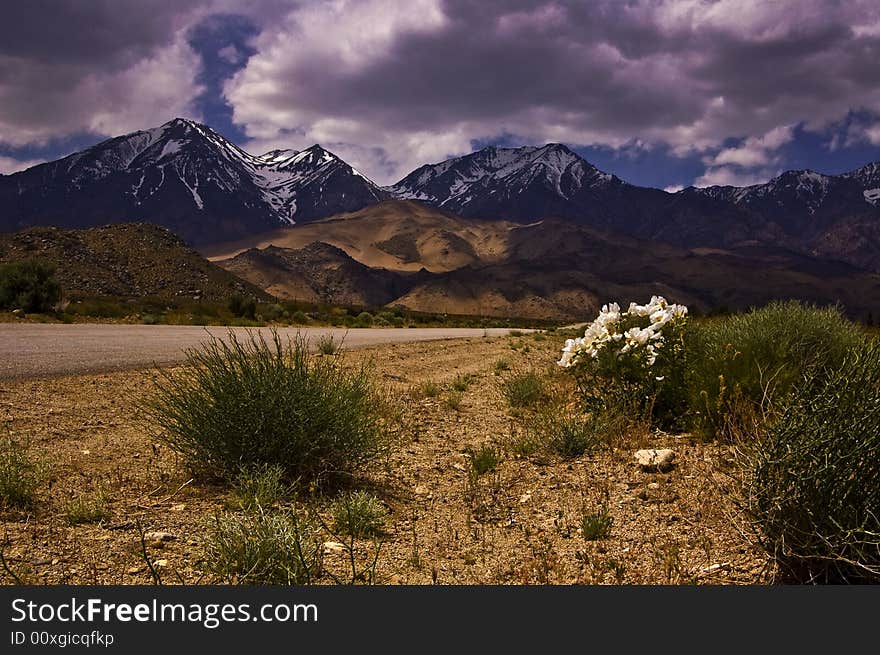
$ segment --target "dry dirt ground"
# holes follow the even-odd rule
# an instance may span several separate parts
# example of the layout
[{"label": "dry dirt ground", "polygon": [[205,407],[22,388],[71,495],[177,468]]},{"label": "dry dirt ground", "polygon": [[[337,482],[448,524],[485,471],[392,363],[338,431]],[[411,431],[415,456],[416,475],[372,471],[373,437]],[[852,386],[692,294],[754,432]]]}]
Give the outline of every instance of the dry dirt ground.
[{"label": "dry dirt ground", "polygon": [[[361,580],[384,584],[746,584],[766,581],[763,559],[738,529],[739,517],[725,489],[731,456],[723,445],[700,443],[688,437],[633,431],[614,436],[610,446],[569,462],[553,457],[518,458],[506,447],[521,425],[502,394],[501,381],[524,370],[540,371],[556,394],[574,394],[565,377],[554,369],[559,337],[530,335],[382,346],[345,355],[352,360],[372,356],[378,378],[386,383],[402,407],[404,422],[390,455],[366,473],[360,482],[378,496],[390,511],[383,538],[355,543],[355,567]],[[205,522],[228,507],[231,497],[227,489],[193,481],[175,456],[140,421],[137,406],[158,378],[153,370],[22,381],[0,381],[0,416],[14,437],[30,440],[32,452],[50,463],[50,477],[41,490],[38,505],[29,512],[4,511],[0,540],[7,566],[24,582],[35,584],[148,584],[152,581],[137,530],[170,532],[172,540],[146,544],[148,556],[165,584],[215,582],[200,567]],[[102,488],[111,512],[102,523],[70,525],[63,508],[76,495]],[[671,446],[677,453],[676,466],[668,473],[643,473],[632,458],[635,448]],[[504,454],[496,472],[474,477],[465,451],[489,442],[496,443]],[[588,542],[581,532],[582,516],[606,507],[613,522],[608,537]],[[328,551],[323,564],[340,579],[352,576],[349,555]],[[457,409],[450,407],[451,384],[459,373],[474,376]],[[425,395],[423,384],[438,383],[440,395]],[[503,357],[511,370],[496,372],[495,362]],[[8,571],[0,570],[2,582],[14,582]],[[340,540],[328,532],[326,541]]]}]

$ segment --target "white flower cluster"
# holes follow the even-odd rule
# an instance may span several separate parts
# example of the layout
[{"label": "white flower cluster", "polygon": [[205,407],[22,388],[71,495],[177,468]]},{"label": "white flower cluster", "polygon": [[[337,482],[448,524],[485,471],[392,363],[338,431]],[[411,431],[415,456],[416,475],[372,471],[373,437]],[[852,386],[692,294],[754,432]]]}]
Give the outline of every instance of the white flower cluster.
[{"label": "white flower cluster", "polygon": [[[558,365],[567,368],[577,365],[586,357],[595,360],[601,353],[610,348],[619,356],[634,351],[645,351],[647,366],[654,366],[658,352],[665,343],[663,328],[672,322],[687,315],[687,309],[684,305],[670,304],[661,296],[653,296],[648,304],[642,305],[631,303],[625,312],[621,312],[619,305],[615,303],[603,306],[599,315],[587,328],[583,338],[570,339],[566,341]],[[622,325],[635,323],[637,324],[622,331]]]}]

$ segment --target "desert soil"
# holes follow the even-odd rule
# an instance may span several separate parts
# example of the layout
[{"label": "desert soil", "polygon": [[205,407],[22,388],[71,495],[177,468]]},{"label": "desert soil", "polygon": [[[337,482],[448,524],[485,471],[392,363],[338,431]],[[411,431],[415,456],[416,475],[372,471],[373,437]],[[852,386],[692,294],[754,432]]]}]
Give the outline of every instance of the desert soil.
[{"label": "desert soil", "polygon": [[[387,345],[345,354],[350,361],[370,357],[378,377],[401,403],[404,422],[390,456],[364,473],[358,484],[374,492],[390,511],[385,533],[380,539],[358,541],[355,550],[359,580],[385,584],[745,584],[765,581],[764,560],[737,527],[742,523],[727,491],[732,457],[724,445],[701,443],[689,437],[634,431],[614,436],[610,446],[569,462],[550,456],[518,458],[505,447],[521,424],[506,403],[500,385],[504,379],[526,369],[542,372],[556,394],[574,394],[569,382],[554,366],[559,344],[552,333],[542,340],[531,335]],[[152,581],[141,547],[138,529],[171,533],[173,540],[147,544],[148,552],[165,584],[217,582],[201,570],[204,523],[231,505],[229,490],[193,480],[179,461],[140,420],[137,404],[150,394],[159,374],[153,370],[0,381],[0,414],[12,436],[30,441],[32,452],[50,463],[51,479],[43,486],[37,506],[29,512],[5,511],[0,542],[7,564],[22,581],[37,584],[148,584]],[[101,488],[108,494],[110,517],[100,524],[69,525],[63,509],[72,497]],[[667,473],[643,472],[632,459],[635,448],[672,447],[677,455],[675,467]],[[466,450],[489,442],[497,444],[505,454],[497,471],[473,479]],[[606,506],[613,521],[608,537],[588,542],[581,533],[581,518]],[[323,565],[339,579],[352,578],[348,556],[328,549]],[[474,376],[457,409],[447,403],[452,382],[459,373]],[[426,396],[420,389],[428,380],[441,386],[439,396]],[[496,374],[495,362],[504,357],[511,369]],[[0,580],[14,582],[8,572],[0,570]],[[343,540],[327,532],[326,541]]]}]

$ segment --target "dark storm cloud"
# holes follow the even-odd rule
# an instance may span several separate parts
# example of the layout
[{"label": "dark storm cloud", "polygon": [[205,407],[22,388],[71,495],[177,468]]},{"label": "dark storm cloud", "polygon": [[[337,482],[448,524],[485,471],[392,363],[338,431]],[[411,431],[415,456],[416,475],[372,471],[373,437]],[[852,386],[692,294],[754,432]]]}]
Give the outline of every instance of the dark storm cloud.
[{"label": "dark storm cloud", "polygon": [[62,64],[68,66],[100,64],[100,68],[129,65],[159,46],[173,41],[175,24],[181,4],[168,0],[142,0],[124,3],[112,0],[29,0],[25,2],[7,3],[3,10],[3,19],[0,23],[0,55],[15,57],[33,62]]},{"label": "dark storm cloud", "polygon": [[[396,148],[423,156],[449,154],[442,149],[466,149],[470,141],[512,134],[527,140],[564,140],[574,144],[618,147],[636,142],[670,147],[675,153],[717,151],[726,139],[754,137],[752,144],[779,143],[778,133],[762,142],[763,134],[801,123],[817,129],[860,108],[880,112],[880,39],[880,10],[870,2],[702,2],[695,0],[660,2],[550,2],[453,0],[402,4],[370,0],[346,5],[310,5],[290,14],[285,22],[267,27],[257,42],[259,51],[226,88],[237,119],[254,138],[267,145],[280,127],[299,129],[308,140],[335,140],[354,153],[377,142],[400,170],[377,171],[366,159],[359,163],[381,177],[404,171],[414,160]],[[759,161],[761,157],[728,155],[728,160]],[[438,148],[424,146],[425,139],[438,139]],[[353,21],[360,21],[361,33],[352,35]]]},{"label": "dark storm cloud", "polygon": [[[798,136],[797,124],[816,133],[856,112],[865,117],[838,142],[871,141],[880,133],[871,122],[880,112],[880,6],[872,1],[631,0],[627,1],[445,0],[346,0],[293,3],[280,0],[111,1],[38,0],[5,6],[0,24],[0,145],[23,145],[84,132],[104,135],[155,125],[180,112],[217,120],[234,135],[246,134],[255,150],[323,143],[384,182],[421,163],[468,151],[473,143],[509,135],[520,142],[563,141],[576,146],[617,149],[638,147],[702,159],[715,179],[754,178],[781,164],[775,152]],[[244,15],[253,32],[210,51],[194,35],[221,15]]]}]

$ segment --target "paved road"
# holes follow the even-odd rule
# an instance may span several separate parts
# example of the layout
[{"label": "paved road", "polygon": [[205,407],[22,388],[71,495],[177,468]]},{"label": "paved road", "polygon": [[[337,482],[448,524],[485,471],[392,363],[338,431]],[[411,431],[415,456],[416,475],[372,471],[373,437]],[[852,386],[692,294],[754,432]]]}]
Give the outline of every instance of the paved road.
[{"label": "paved road", "polygon": [[[184,350],[209,339],[211,335],[223,337],[230,328],[222,327],[89,324],[28,324],[0,323],[0,379],[47,377],[92,372],[139,369],[155,365],[170,365],[184,360]],[[375,329],[286,328],[278,330],[283,338],[301,332],[313,346],[321,335],[331,334],[337,341],[343,340],[345,349],[354,349],[384,343],[398,343],[456,338],[506,335],[508,329],[450,328],[389,328]],[[239,335],[258,331],[268,336],[268,328],[231,328]]]}]

